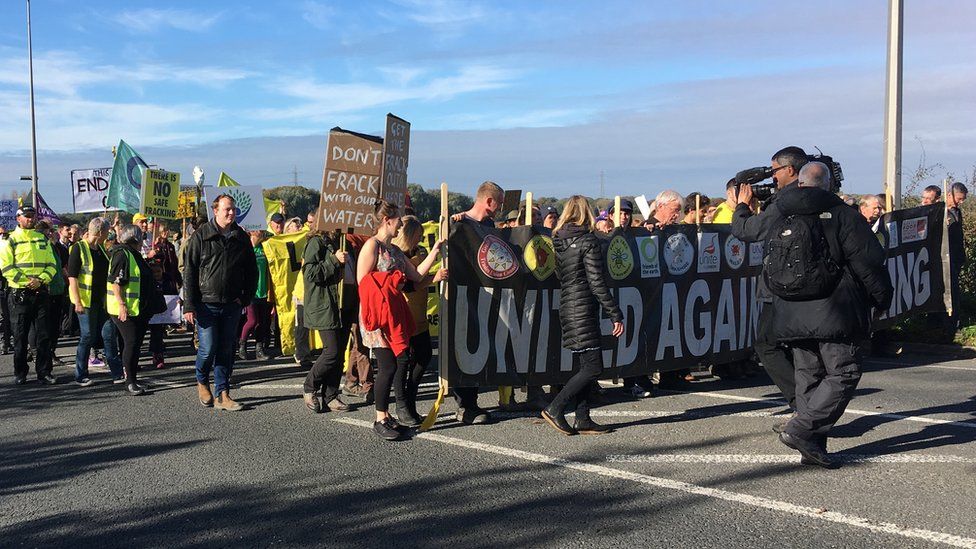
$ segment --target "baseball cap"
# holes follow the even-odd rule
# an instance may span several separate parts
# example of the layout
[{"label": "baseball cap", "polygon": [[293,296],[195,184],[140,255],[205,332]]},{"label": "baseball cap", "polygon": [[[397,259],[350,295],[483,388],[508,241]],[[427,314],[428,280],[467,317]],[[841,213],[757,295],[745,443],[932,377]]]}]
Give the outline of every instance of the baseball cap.
[{"label": "baseball cap", "polygon": [[276,213],[271,216],[270,221],[276,223],[284,223],[285,221],[285,217],[280,213]]},{"label": "baseball cap", "polygon": [[24,205],[19,208],[16,213],[17,216],[33,217],[36,215],[36,211],[32,206]]},{"label": "baseball cap", "polygon": [[148,221],[148,217],[141,213],[137,213],[133,215],[132,222],[134,224],[138,223],[142,221]]},{"label": "baseball cap", "polygon": [[551,214],[559,216],[558,215],[558,213],[555,207],[551,206],[547,206],[542,210],[543,217],[547,216]]},{"label": "baseball cap", "polygon": [[[628,199],[620,199],[620,208],[622,212],[626,212],[633,213],[633,207],[632,202]],[[607,212],[611,214],[615,212],[612,205]]]},{"label": "baseball cap", "polygon": [[506,221],[514,221],[518,219],[519,212],[517,210],[513,210],[509,212],[508,213],[505,218]]}]

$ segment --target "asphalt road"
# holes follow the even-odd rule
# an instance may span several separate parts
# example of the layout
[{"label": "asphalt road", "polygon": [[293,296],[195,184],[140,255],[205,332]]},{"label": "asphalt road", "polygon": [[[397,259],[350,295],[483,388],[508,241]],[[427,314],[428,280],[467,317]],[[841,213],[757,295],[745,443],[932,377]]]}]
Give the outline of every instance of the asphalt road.
[{"label": "asphalt road", "polygon": [[[659,393],[654,399],[632,400],[608,388],[610,403],[593,413],[599,421],[618,424],[616,433],[598,437],[560,436],[529,414],[498,414],[495,425],[465,427],[453,421],[454,403],[448,400],[437,428],[404,442],[382,442],[371,430],[372,409],[312,415],[302,406],[300,384],[304,374],[292,363],[247,362],[236,371],[234,397],[249,407],[242,413],[220,413],[200,406],[195,399],[191,359],[185,340],[170,346],[169,369],[144,373],[153,394],[130,398],[103,373],[94,375],[99,384],[87,389],[70,384],[69,367],[56,369],[62,384],[14,386],[10,355],[0,360],[0,545],[25,547],[158,546],[176,547],[365,546],[480,548],[505,546],[666,547],[976,547],[976,361],[909,355],[896,360],[870,362],[852,406],[833,433],[829,448],[844,465],[831,471],[799,465],[799,457],[779,443],[769,428],[784,409],[765,376],[734,382],[699,380],[686,392]],[[436,387],[426,387],[420,409],[426,411]],[[493,406],[498,395],[484,391],[481,405]],[[59,352],[71,352],[71,340]]]}]

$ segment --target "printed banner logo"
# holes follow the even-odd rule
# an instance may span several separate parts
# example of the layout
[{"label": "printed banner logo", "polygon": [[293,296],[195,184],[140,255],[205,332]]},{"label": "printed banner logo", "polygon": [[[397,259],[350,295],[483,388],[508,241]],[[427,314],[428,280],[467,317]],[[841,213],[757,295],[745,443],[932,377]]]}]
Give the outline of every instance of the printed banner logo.
[{"label": "printed banner logo", "polygon": [[919,217],[917,218],[907,219],[902,222],[902,242],[905,243],[921,241],[926,239],[927,235],[927,217]]},{"label": "printed banner logo", "polygon": [[230,188],[223,191],[234,199],[235,205],[235,222],[242,225],[245,218],[246,218],[252,207],[250,195],[246,190],[240,189]]},{"label": "printed banner logo", "polygon": [[667,265],[669,273],[673,275],[679,275],[683,274],[689,270],[692,264],[694,256],[694,248],[688,237],[681,233],[677,233],[670,236],[667,240],[664,247],[664,258]]},{"label": "printed banner logo", "polygon": [[[888,247],[893,249],[897,247],[899,242],[898,233],[898,225],[897,221],[892,221],[887,223],[887,227],[889,235]],[[884,245],[884,242],[881,243]]]},{"label": "printed banner logo", "polygon": [[762,242],[754,242],[749,244],[749,266],[752,267],[762,265],[763,263],[764,250]]},{"label": "printed banner logo", "polygon": [[625,278],[633,271],[634,263],[634,258],[630,247],[627,242],[622,236],[618,235],[612,239],[608,248],[607,257],[607,264],[611,277],[615,280],[621,280]]},{"label": "printed banner logo", "polygon": [[535,235],[527,244],[524,249],[523,258],[528,269],[538,280],[543,281],[547,279],[554,273],[555,267],[555,254],[552,240],[548,237],[541,235]]},{"label": "printed banner logo", "polygon": [[510,277],[518,271],[518,263],[513,252],[505,242],[496,236],[492,235],[487,235],[479,249],[477,255],[479,267],[487,277],[498,280],[502,280]]},{"label": "printed banner logo", "polygon": [[641,268],[641,278],[660,277],[660,266],[658,246],[658,236],[651,236],[649,237],[636,237],[637,245]]},{"label": "printed banner logo", "polygon": [[746,256],[746,250],[745,245],[742,241],[731,235],[729,235],[725,244],[725,258],[729,267],[737,270],[744,264]]},{"label": "printed banner logo", "polygon": [[719,272],[719,254],[718,233],[700,233],[698,237],[699,242],[698,273],[712,273]]}]

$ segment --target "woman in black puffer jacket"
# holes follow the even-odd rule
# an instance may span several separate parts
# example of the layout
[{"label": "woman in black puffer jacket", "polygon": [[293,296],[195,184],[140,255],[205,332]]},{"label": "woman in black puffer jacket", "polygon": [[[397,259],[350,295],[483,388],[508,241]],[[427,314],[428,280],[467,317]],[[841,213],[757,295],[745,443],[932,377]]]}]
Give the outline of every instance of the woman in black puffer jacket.
[{"label": "woman in black puffer jacket", "polygon": [[[561,287],[559,316],[562,330],[562,345],[578,357],[580,368],[542,413],[543,419],[562,434],[599,434],[610,432],[610,428],[593,422],[589,413],[589,402],[596,388],[595,383],[603,371],[599,310],[601,306],[613,322],[613,336],[618,337],[624,333],[623,316],[604,279],[604,253],[593,231],[594,219],[586,198],[575,194],[568,201],[553,233],[553,242],[556,253],[556,271]],[[568,426],[563,412],[572,399],[576,402],[575,427]]]}]

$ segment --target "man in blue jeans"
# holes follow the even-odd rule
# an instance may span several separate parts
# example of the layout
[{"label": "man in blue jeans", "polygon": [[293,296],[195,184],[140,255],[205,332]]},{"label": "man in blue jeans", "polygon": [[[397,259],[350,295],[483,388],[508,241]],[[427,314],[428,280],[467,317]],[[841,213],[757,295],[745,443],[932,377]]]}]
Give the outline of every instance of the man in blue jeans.
[{"label": "man in blue jeans", "polygon": [[[199,342],[196,363],[198,399],[203,406],[229,411],[241,411],[244,407],[230,398],[229,388],[234,362],[241,310],[249,304],[255,293],[257,281],[257,267],[256,258],[248,235],[236,222],[237,210],[233,196],[222,194],[212,202],[213,219],[193,233],[184,251],[184,317],[187,322],[196,324]],[[214,379],[214,391],[210,391],[210,376],[212,370]]]},{"label": "man in blue jeans", "polygon": [[87,236],[72,247],[66,267],[70,300],[79,319],[80,337],[76,352],[75,381],[79,386],[88,387],[94,384],[88,375],[89,356],[100,337],[104,345],[106,359],[114,383],[123,383],[123,370],[118,350],[116,327],[110,319],[106,309],[106,281],[109,265],[109,258],[103,246],[108,234],[109,226],[105,218],[97,217],[90,221]]}]

